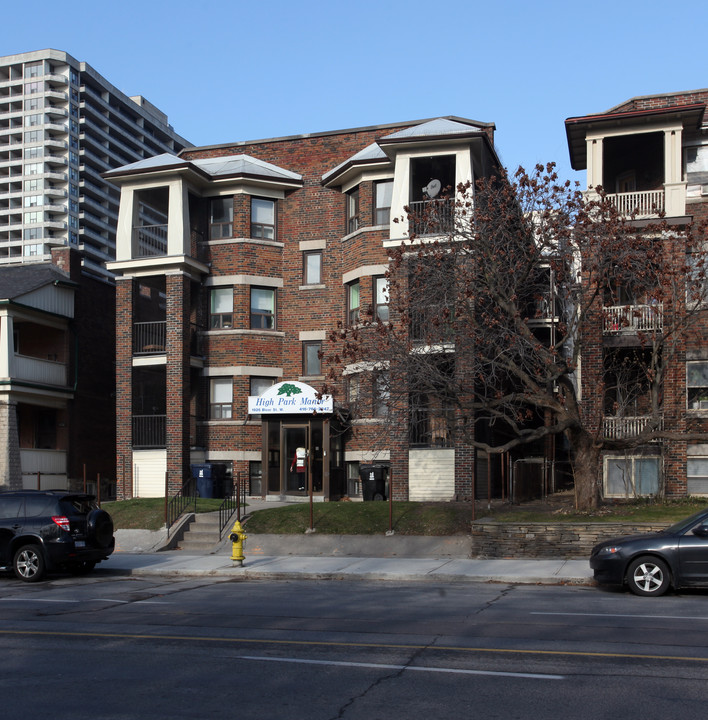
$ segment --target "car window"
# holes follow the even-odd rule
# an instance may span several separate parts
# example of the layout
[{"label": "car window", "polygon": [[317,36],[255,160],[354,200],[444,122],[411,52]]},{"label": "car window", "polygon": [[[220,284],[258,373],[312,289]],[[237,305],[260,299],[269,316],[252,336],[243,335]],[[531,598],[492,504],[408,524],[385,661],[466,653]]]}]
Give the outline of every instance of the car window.
[{"label": "car window", "polygon": [[708,516],[705,509],[700,511],[699,511],[667,528],[666,533],[679,534],[686,531],[695,525],[708,520]]},{"label": "car window", "polygon": [[26,517],[35,517],[54,514],[53,507],[56,499],[43,495],[31,496],[26,497],[25,514]]},{"label": "car window", "polygon": [[0,518],[10,519],[18,517],[20,510],[24,502],[24,497],[7,497],[5,498],[0,498]]},{"label": "car window", "polygon": [[62,499],[60,505],[62,509],[61,512],[65,515],[77,515],[75,514],[87,515],[96,505],[90,498],[82,497],[67,497]]}]

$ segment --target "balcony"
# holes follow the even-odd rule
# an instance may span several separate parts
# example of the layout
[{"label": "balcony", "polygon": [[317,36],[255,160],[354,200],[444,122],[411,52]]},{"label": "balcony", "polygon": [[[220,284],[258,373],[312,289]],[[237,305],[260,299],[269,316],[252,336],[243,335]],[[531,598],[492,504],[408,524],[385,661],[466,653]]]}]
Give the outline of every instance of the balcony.
[{"label": "balcony", "polygon": [[641,332],[661,332],[663,328],[663,303],[654,303],[652,304],[645,304],[610,306],[603,307],[603,335],[635,334]]},{"label": "balcony", "polygon": [[665,194],[663,189],[655,190],[627,192],[608,195],[608,199],[612,202],[621,216],[628,217],[633,215],[636,219],[645,218],[657,218],[665,209]]},{"label": "balcony", "polygon": [[168,227],[165,223],[164,225],[148,225],[138,226],[133,228],[133,258],[145,257],[164,256],[167,254],[167,239]]},{"label": "balcony", "polygon": [[32,357],[15,354],[13,360],[11,374],[13,379],[26,381],[45,385],[66,386],[67,382],[67,370],[66,363],[41,359]]},{"label": "balcony", "polygon": [[454,230],[454,213],[455,209],[454,200],[444,198],[442,199],[428,200],[411,202],[408,207],[410,233],[418,236],[448,234]]},{"label": "balcony", "polygon": [[[656,419],[651,416],[635,416],[613,417],[604,417],[603,424],[603,434],[606,439],[610,439],[617,440],[635,437],[645,430]],[[658,430],[663,430],[664,426],[663,416],[659,420]]]},{"label": "balcony", "polygon": [[166,445],[166,415],[134,415],[132,419],[132,444],[134,448],[164,448]]},{"label": "balcony", "polygon": [[133,340],[133,354],[137,355],[158,354],[164,354],[166,345],[166,321],[157,321],[153,322],[138,322],[134,323]]}]

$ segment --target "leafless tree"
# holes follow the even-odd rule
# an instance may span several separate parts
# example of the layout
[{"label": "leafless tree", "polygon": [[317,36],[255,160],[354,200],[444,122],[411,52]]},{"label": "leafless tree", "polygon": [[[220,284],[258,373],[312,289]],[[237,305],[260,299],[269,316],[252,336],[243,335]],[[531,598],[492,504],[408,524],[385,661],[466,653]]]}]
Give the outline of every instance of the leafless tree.
[{"label": "leafless tree", "polygon": [[[342,368],[357,380],[356,403],[384,404],[388,421],[380,426],[386,433],[408,432],[411,442],[424,435],[429,444],[464,443],[492,454],[515,451],[555,434],[566,437],[573,467],[577,507],[595,507],[600,496],[602,450],[626,450],[673,434],[664,417],[664,386],[667,372],[681,357],[689,331],[703,311],[706,294],[706,227],[671,224],[661,217],[651,222],[621,216],[610,198],[598,187],[590,200],[569,182],[559,182],[552,164],[527,173],[520,169],[513,178],[492,178],[448,190],[448,197],[428,203],[425,212],[409,216],[409,238],[391,253],[388,275],[389,311],[385,322],[373,308],[363,308],[357,324],[339,327],[331,338],[337,350],[329,357],[334,377]],[[642,419],[633,423],[607,420],[631,415]],[[603,337],[613,339],[603,353]],[[375,380],[361,383],[368,372]]]}]

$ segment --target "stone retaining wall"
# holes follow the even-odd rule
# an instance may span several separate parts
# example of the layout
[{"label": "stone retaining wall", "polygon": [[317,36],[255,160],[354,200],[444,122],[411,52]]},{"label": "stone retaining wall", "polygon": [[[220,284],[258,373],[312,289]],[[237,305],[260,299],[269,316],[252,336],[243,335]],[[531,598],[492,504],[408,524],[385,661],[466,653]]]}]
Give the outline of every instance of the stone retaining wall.
[{"label": "stone retaining wall", "polygon": [[666,528],[668,524],[653,525],[649,524],[607,523],[530,523],[520,524],[480,521],[471,524],[471,557],[492,558],[518,557],[541,558],[588,558],[592,547],[599,542],[615,537],[654,532]]}]

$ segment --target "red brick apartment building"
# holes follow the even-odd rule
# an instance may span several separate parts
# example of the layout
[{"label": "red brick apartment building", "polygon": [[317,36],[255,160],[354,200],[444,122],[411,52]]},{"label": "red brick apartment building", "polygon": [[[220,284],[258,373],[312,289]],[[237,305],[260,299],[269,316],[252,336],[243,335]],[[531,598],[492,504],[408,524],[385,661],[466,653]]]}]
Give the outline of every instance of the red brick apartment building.
[{"label": "red brick apartment building", "polygon": [[[572,168],[587,171],[587,194],[593,198],[596,186],[602,186],[625,217],[635,213],[633,222],[639,227],[663,214],[669,226],[679,226],[708,217],[708,121],[705,116],[708,89],[635,98],[604,112],[565,120]],[[700,438],[708,429],[708,317],[701,317],[671,360],[663,388],[660,427],[665,434],[624,453],[605,450],[602,465],[601,492],[607,498],[655,494],[664,491],[667,496],[708,495],[708,443]],[[604,371],[619,356],[631,357],[640,347],[640,333],[662,332],[662,319],[673,309],[652,307],[648,297],[633,297],[631,292],[617,293],[606,304],[595,328],[585,328],[586,337],[595,332],[595,342],[586,342],[582,358],[581,392],[588,395],[588,388],[599,387]],[[627,403],[610,402],[608,397],[595,399],[606,408],[599,435],[608,438],[620,438],[640,433],[651,419],[640,396]]]},{"label": "red brick apartment building", "polygon": [[387,318],[386,273],[390,248],[398,247],[409,231],[404,207],[431,202],[423,190],[433,178],[445,187],[491,175],[499,167],[493,143],[494,125],[449,116],[437,119],[188,149],[176,156],[165,154],[110,171],[105,177],[121,187],[116,259],[108,268],[116,274],[117,496],[162,496],[166,477],[170,493],[179,490],[194,464],[220,465],[248,480],[251,495],[298,500],[311,489],[319,500],[361,495],[359,464],[376,463],[391,471],[392,492],[395,499],[449,500],[470,495],[474,474],[474,455],[469,448],[448,447],[423,436],[412,447],[406,427],[388,447],[377,445],[365,430],[387,422],[385,403],[373,404],[350,421],[358,432],[342,432],[347,403],[343,378],[356,370],[342,365],[333,398],[317,394],[328,383],[324,359],[331,350],[329,336],[339,323],[356,323],[360,312],[372,307],[381,320]]}]

